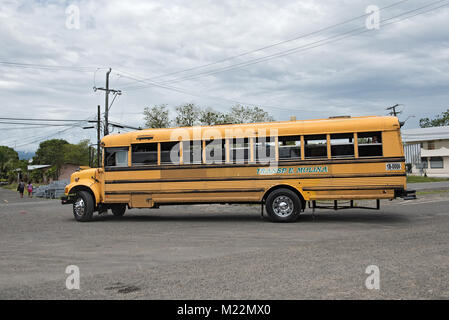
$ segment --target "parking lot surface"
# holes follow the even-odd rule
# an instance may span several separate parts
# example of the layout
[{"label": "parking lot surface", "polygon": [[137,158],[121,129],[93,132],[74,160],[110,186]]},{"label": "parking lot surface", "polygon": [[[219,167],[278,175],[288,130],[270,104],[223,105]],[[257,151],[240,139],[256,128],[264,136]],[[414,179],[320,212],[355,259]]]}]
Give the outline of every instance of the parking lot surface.
[{"label": "parking lot surface", "polygon": [[[71,206],[62,206],[58,200],[18,199],[17,193],[0,188],[0,299],[261,299],[449,299],[449,193],[426,194],[413,201],[382,201],[380,211],[357,209],[336,211],[322,210],[313,217],[309,208],[295,223],[284,224],[267,222],[260,218],[260,206],[230,205],[169,206],[150,210],[129,210],[121,220],[110,215],[96,216],[92,223],[79,223],[74,220]],[[70,265],[77,265],[80,271],[80,290],[66,289],[66,268]],[[365,271],[370,264],[379,267],[380,289],[367,289],[365,282],[369,275]]]}]

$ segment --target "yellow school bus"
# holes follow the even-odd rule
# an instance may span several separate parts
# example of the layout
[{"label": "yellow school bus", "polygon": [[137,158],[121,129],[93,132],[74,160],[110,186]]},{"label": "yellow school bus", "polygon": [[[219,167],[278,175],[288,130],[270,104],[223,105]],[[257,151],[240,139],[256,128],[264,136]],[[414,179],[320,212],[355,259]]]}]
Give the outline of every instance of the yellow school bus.
[{"label": "yellow school bus", "polygon": [[331,203],[331,209],[354,208],[354,200],[375,199],[379,207],[379,199],[390,199],[407,196],[405,162],[398,118],[387,116],[371,116],[366,117],[335,117],[327,119],[224,125],[201,127],[150,129],[106,136],[102,139],[103,157],[103,167],[82,170],[73,174],[70,183],[65,189],[64,203],[72,203],[74,216],[77,221],[90,221],[95,211],[102,212],[110,209],[115,216],[122,216],[127,208],[157,208],[162,205],[184,204],[235,203],[258,203],[271,221],[288,222],[296,220],[307,204],[313,210],[320,207],[319,202]]}]

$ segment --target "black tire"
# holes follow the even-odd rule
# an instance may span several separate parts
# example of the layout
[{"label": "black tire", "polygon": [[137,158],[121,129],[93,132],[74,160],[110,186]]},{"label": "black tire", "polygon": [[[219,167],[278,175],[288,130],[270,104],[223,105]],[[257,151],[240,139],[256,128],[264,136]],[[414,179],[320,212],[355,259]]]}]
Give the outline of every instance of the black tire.
[{"label": "black tire", "polygon": [[89,192],[85,191],[79,191],[77,194],[75,201],[73,204],[73,213],[76,220],[80,222],[86,222],[91,220],[93,215],[94,209],[94,200],[92,196]]},{"label": "black tire", "polygon": [[126,210],[126,204],[114,204],[112,205],[111,206],[111,210],[114,216],[118,217],[122,217],[124,214]]},{"label": "black tire", "polygon": [[273,191],[269,194],[266,200],[266,204],[265,204],[269,219],[274,222],[291,222],[296,221],[302,209],[302,204],[301,200],[296,193],[288,189],[282,188]]}]

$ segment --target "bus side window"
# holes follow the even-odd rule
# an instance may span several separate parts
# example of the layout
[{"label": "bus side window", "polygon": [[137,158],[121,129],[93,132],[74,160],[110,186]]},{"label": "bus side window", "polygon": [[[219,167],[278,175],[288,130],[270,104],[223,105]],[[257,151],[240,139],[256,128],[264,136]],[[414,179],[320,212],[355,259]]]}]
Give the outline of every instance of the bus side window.
[{"label": "bus side window", "polygon": [[161,164],[179,164],[180,162],[180,142],[162,142],[161,145]]},{"label": "bus side window", "polygon": [[105,164],[105,167],[124,167],[128,166],[128,154],[129,148],[127,147],[112,147],[110,148],[105,148],[105,156],[104,160]]},{"label": "bus side window", "polygon": [[255,148],[255,158],[257,162],[259,162],[263,163],[266,161],[270,161],[275,160],[275,137],[273,136],[271,137],[259,137],[255,138],[254,146]]},{"label": "bus side window", "polygon": [[225,163],[226,159],[226,150],[225,146],[226,146],[225,140],[215,139],[211,140],[209,140],[205,141],[205,159],[207,164],[216,163]]},{"label": "bus side window", "polygon": [[194,141],[183,141],[183,164],[189,164],[202,163],[202,141],[200,140],[196,140]]},{"label": "bus side window", "polygon": [[280,137],[278,138],[279,144],[279,159],[301,159],[301,137],[299,136],[283,136],[285,137]]},{"label": "bus side window", "polygon": [[382,141],[381,132],[361,132],[357,134],[358,138],[358,145],[359,157],[382,156]]},{"label": "bus side window", "polygon": [[304,137],[305,149],[305,158],[327,158],[327,139],[326,135],[305,135]]},{"label": "bus side window", "polygon": [[345,133],[341,134],[332,134],[330,135],[331,143],[331,154],[332,158],[345,157],[353,157],[355,156],[354,149],[354,140],[353,142],[354,134],[352,133]]},{"label": "bus side window", "polygon": [[132,165],[157,165],[158,160],[157,147],[157,143],[148,143],[144,144],[136,144],[132,145]]},{"label": "bus side window", "polygon": [[230,140],[230,159],[231,163],[248,163],[249,161],[250,151],[249,153],[250,149],[249,139],[247,138],[234,138]]}]

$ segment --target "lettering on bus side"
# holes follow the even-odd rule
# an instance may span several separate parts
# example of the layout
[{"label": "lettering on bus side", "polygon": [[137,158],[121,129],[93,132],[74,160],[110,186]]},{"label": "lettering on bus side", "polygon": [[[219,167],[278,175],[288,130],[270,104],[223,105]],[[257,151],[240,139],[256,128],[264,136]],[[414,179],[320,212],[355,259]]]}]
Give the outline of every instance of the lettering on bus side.
[{"label": "lettering on bus side", "polygon": [[298,174],[319,173],[327,173],[328,171],[328,166],[311,166],[309,167],[294,167],[272,168],[257,168],[257,174],[260,175],[264,175],[285,174]]}]

